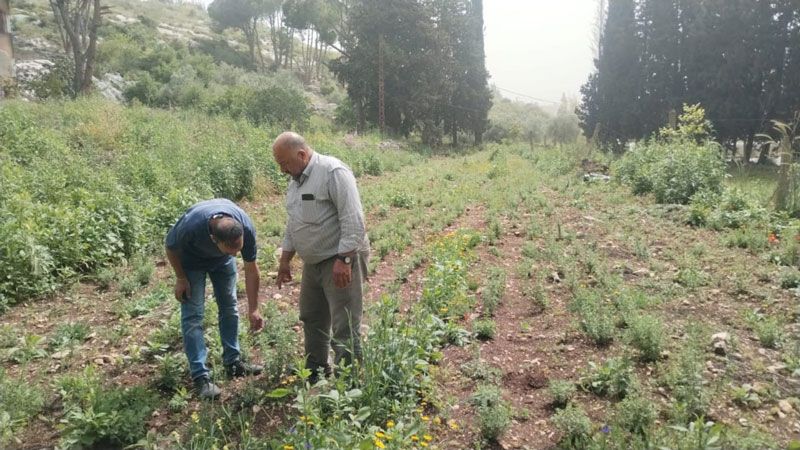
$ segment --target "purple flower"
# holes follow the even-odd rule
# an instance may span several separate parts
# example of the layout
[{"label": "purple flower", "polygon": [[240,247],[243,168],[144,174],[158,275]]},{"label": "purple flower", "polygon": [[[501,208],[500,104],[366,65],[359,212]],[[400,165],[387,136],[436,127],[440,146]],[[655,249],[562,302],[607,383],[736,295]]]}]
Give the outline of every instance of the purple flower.
[{"label": "purple flower", "polygon": [[610,431],[610,427],[608,425],[604,425],[601,430],[604,433],[608,434]]},{"label": "purple flower", "polygon": [[306,449],[309,450],[313,447],[311,445],[310,442],[306,441],[305,446]]}]

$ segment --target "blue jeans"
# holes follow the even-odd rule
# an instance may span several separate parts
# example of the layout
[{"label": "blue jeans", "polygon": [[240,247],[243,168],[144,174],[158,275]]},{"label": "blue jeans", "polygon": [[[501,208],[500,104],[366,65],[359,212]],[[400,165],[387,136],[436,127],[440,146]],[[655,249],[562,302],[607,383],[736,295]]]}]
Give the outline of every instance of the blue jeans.
[{"label": "blue jeans", "polygon": [[203,325],[206,281],[206,273],[211,280],[218,309],[218,318],[221,341],[223,349],[223,363],[227,365],[236,361],[240,356],[240,350],[238,340],[238,318],[236,283],[237,279],[236,259],[232,257],[226,262],[211,270],[185,270],[191,291],[191,296],[181,304],[181,324],[185,351],[188,359],[191,376],[193,380],[209,375],[209,371],[206,365],[207,351],[204,339]]}]

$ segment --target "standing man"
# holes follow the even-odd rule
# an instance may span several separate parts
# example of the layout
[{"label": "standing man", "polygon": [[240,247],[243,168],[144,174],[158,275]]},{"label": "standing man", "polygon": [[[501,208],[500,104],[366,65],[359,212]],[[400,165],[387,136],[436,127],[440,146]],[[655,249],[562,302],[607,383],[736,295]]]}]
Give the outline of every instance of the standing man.
[{"label": "standing man", "polygon": [[211,382],[206,364],[207,350],[204,340],[203,326],[206,274],[210,278],[218,308],[219,331],[223,350],[223,362],[226,374],[230,377],[259,374],[263,369],[259,366],[242,362],[238,340],[237,282],[237,267],[235,255],[241,251],[244,262],[246,294],[248,301],[248,316],[251,332],[262,330],[263,320],[258,309],[259,303],[258,298],[260,275],[256,262],[256,234],[252,221],[244,211],[231,201],[224,199],[214,199],[197,203],[188,209],[167,234],[165,243],[167,256],[176,274],[175,297],[181,304],[181,324],[185,350],[189,363],[191,376],[200,399],[213,399],[221,393],[220,389]]},{"label": "standing man", "polygon": [[369,245],[365,230],[364,215],[354,175],[340,160],[314,152],[300,135],[285,131],[273,143],[273,155],[281,170],[292,177],[289,183],[286,202],[288,217],[277,278],[278,287],[291,280],[290,262],[296,252],[303,259],[303,266],[299,305],[301,319],[304,325],[306,367],[312,370],[310,382],[314,384],[322,371],[327,377],[332,371],[328,362],[329,350],[332,343],[335,355],[334,364],[351,363],[353,358],[360,359],[361,351],[359,332],[362,314],[362,282],[366,274]]}]

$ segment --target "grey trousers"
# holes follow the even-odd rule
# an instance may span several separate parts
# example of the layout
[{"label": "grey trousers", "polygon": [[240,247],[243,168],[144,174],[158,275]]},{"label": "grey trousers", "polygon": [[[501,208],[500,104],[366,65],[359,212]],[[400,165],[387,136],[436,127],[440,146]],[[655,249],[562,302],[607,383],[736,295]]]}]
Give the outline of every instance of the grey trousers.
[{"label": "grey trousers", "polygon": [[353,358],[361,359],[360,327],[362,315],[363,281],[367,272],[368,252],[356,253],[352,266],[352,281],[348,287],[341,289],[335,287],[333,279],[333,266],[336,259],[332,258],[316,264],[304,264],[301,285],[299,306],[300,310],[300,318],[304,325],[304,343],[307,368],[316,371],[321,368],[330,374],[329,351],[333,346],[335,356],[334,361],[337,365],[343,362],[351,363]]}]

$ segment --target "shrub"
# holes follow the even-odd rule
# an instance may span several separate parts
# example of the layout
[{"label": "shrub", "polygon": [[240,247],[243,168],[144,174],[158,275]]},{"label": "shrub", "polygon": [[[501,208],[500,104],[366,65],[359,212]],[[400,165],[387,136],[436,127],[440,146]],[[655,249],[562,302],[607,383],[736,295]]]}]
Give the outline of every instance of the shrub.
[{"label": "shrub", "polygon": [[651,400],[637,394],[628,396],[619,403],[615,409],[616,413],[616,422],[625,430],[642,436],[646,435],[656,419],[656,411]]},{"label": "shrub", "polygon": [[623,156],[615,165],[615,171],[622,182],[630,186],[635,194],[654,193],[657,202],[687,204],[695,194],[701,192],[717,194],[722,191],[725,174],[725,167],[719,146],[711,143],[699,144],[687,140],[665,141],[654,140],[638,145]]},{"label": "shrub", "polygon": [[585,412],[580,406],[568,405],[567,407],[558,411],[551,419],[557,430],[563,434],[560,443],[563,448],[578,449],[585,448],[588,444],[591,438],[592,426],[590,419]]},{"label": "shrub", "polygon": [[795,288],[800,287],[800,273],[797,269],[791,268],[785,268],[781,271],[780,278],[780,284],[782,288],[787,289],[791,289]]},{"label": "shrub", "polygon": [[663,326],[660,320],[652,316],[646,315],[639,315],[629,321],[629,328],[627,332],[628,341],[639,350],[642,359],[649,362],[656,361],[660,356],[664,346],[664,333]]},{"label": "shrub", "polygon": [[671,389],[676,401],[676,411],[679,419],[689,420],[706,414],[709,402],[709,396],[705,386],[705,381],[703,377],[704,365],[703,353],[697,341],[693,340],[686,345],[673,359],[666,377],[667,384]]},{"label": "shrub", "polygon": [[477,408],[482,437],[490,441],[495,441],[503,433],[510,423],[511,419],[511,411],[509,406],[506,401],[502,399],[501,391],[497,386],[484,384],[479,386],[471,398],[471,402]]},{"label": "shrub", "polygon": [[549,384],[549,391],[553,399],[553,404],[555,407],[562,408],[568,404],[575,392],[576,388],[573,382],[566,380],[552,380]]},{"label": "shrub", "polygon": [[171,354],[167,354],[162,356],[155,356],[158,363],[158,370],[156,382],[156,387],[164,392],[171,393],[177,390],[186,373],[184,362],[183,358]]},{"label": "shrub", "polygon": [[506,284],[506,276],[505,272],[502,268],[496,267],[490,270],[488,276],[488,282],[482,294],[483,312],[484,316],[493,316],[502,299],[505,292]]},{"label": "shrub", "polygon": [[752,325],[761,344],[764,348],[777,348],[780,344],[783,338],[782,324],[777,318],[767,317],[757,321]]},{"label": "shrub", "polygon": [[589,371],[580,379],[580,384],[583,389],[594,393],[600,396],[604,396],[612,398],[624,398],[628,392],[634,380],[634,374],[629,360],[617,357],[607,359],[602,365],[598,365],[593,362],[589,363]]},{"label": "shrub", "polygon": [[496,333],[496,325],[494,321],[490,319],[478,319],[473,324],[473,330],[477,338],[483,340],[488,340],[493,339]]}]

